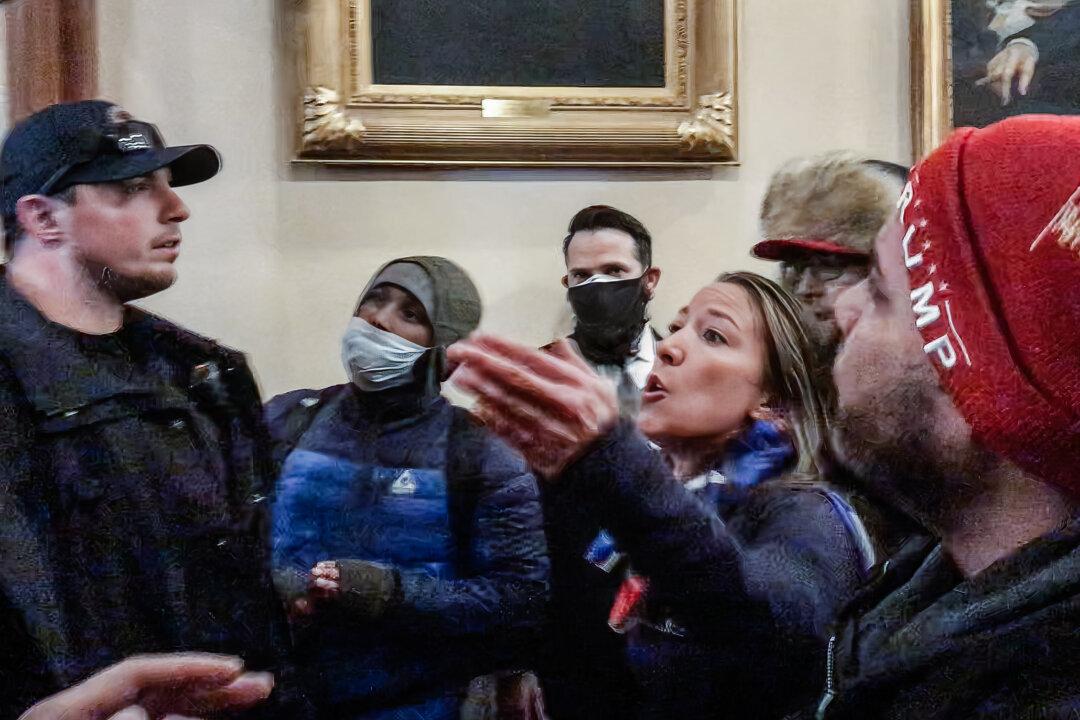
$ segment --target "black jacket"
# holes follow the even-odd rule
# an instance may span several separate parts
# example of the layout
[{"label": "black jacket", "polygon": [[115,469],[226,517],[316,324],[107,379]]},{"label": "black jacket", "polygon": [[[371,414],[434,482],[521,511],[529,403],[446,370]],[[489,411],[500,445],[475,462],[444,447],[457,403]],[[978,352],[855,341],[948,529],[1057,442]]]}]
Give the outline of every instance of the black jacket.
[{"label": "black jacket", "polygon": [[[674,631],[654,623],[640,625],[629,635],[625,650],[636,680],[635,715],[648,718],[777,717],[798,708],[814,694],[825,665],[824,651],[831,621],[860,588],[864,560],[841,516],[821,487],[796,488],[783,483],[765,482],[734,507],[722,512],[676,482],[658,454],[625,422],[566,471],[552,491],[568,495],[557,502],[561,507],[583,506],[586,515],[611,533],[628,556],[635,572],[648,579],[648,614],[675,621]],[[570,529],[566,538],[575,544],[587,535]]]},{"label": "black jacket", "polygon": [[109,336],[88,336],[48,321],[0,276],[0,591],[3,595],[4,626],[14,628],[39,667],[30,673],[18,659],[0,656],[1,703],[16,711],[39,699],[42,692],[66,686],[133,653],[197,650],[241,654],[251,667],[276,669],[285,619],[271,589],[266,535],[271,466],[257,388],[242,356],[152,315],[131,309],[123,330]]},{"label": "black jacket", "polygon": [[850,606],[831,641],[831,691],[824,696],[817,712],[807,711],[807,717],[858,720],[916,718],[928,720],[1059,720],[1080,717],[1080,518],[1061,531],[1043,536],[970,579],[964,578],[939,545],[928,541],[912,542],[893,557],[883,574]]}]

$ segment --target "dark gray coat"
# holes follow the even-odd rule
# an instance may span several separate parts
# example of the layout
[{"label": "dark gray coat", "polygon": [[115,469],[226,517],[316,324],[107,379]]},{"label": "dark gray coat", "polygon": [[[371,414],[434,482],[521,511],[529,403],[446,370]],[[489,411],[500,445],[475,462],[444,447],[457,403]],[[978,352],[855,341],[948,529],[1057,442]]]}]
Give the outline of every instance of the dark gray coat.
[{"label": "dark gray coat", "polygon": [[197,650],[240,654],[254,667],[275,667],[285,620],[270,586],[266,519],[272,470],[257,388],[242,356],[154,316],[131,309],[124,329],[112,336],[87,336],[48,321],[0,276],[0,590],[3,596],[4,626],[12,628],[29,655],[25,661],[0,655],[0,702],[22,710],[45,692],[71,683],[133,653]]},{"label": "dark gray coat", "polygon": [[912,542],[893,558],[883,574],[847,609],[831,643],[832,687],[816,714],[830,720],[900,720],[908,717],[929,720],[1062,720],[1080,717],[1080,518],[1062,530],[1042,537],[969,579],[964,578],[939,544],[930,541]]}]

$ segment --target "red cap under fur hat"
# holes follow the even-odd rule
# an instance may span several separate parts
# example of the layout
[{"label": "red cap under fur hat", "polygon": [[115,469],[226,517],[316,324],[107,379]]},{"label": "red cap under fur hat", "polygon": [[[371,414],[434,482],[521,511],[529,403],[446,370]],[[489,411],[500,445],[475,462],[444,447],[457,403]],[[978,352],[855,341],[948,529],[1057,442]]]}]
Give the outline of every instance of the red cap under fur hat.
[{"label": "red cap under fur hat", "polygon": [[982,129],[962,128],[914,169],[900,205],[905,231],[903,243],[916,323],[923,336],[926,352],[980,444],[1033,474],[1080,496],[1080,117],[1019,116]]}]

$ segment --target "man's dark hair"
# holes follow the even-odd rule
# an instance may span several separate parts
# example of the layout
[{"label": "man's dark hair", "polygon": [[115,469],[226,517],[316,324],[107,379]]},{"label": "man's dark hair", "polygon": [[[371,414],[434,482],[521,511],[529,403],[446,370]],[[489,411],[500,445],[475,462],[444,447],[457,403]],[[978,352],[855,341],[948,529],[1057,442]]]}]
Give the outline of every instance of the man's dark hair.
[{"label": "man's dark hair", "polygon": [[563,242],[564,260],[567,256],[569,244],[575,234],[582,231],[594,231],[604,229],[618,230],[629,234],[634,241],[636,258],[647,268],[651,266],[651,236],[641,222],[627,213],[606,205],[595,205],[580,210],[571,220],[567,234]]},{"label": "man's dark hair", "polygon": [[[14,250],[15,243],[22,237],[24,230],[18,220],[16,215],[2,217],[4,241],[4,252],[6,257],[10,259]],[[76,186],[73,185],[47,196],[59,200],[68,205],[74,205],[76,201]]]},{"label": "man's dark hair", "polygon": [[899,181],[903,184],[907,182],[910,169],[909,167],[889,161],[875,159],[864,160],[864,164],[874,168]]}]

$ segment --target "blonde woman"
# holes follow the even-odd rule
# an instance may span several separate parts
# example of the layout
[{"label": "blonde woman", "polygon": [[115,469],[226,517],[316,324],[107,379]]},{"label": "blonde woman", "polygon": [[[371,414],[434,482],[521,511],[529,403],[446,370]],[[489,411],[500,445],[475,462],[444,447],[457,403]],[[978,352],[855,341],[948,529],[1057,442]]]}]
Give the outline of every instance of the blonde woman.
[{"label": "blonde woman", "polygon": [[637,429],[618,421],[613,392],[571,353],[559,348],[549,357],[495,338],[478,338],[451,353],[462,365],[454,381],[479,396],[489,425],[513,443],[548,477],[545,508],[552,546],[583,535],[559,520],[586,515],[606,529],[580,550],[595,564],[626,575],[609,620],[613,630],[625,634],[639,716],[663,718],[726,717],[779,718],[817,695],[826,672],[822,660],[828,623],[862,583],[875,559],[867,535],[844,495],[819,481],[817,459],[827,426],[815,386],[812,355],[797,301],[772,281],[751,273],[730,273],[701,289],[670,325],[670,335],[657,346],[657,362],[645,388]]}]

